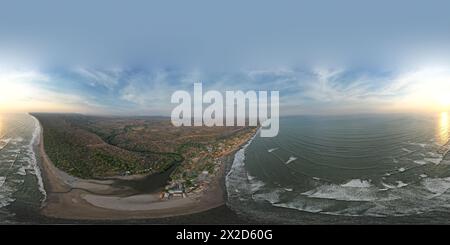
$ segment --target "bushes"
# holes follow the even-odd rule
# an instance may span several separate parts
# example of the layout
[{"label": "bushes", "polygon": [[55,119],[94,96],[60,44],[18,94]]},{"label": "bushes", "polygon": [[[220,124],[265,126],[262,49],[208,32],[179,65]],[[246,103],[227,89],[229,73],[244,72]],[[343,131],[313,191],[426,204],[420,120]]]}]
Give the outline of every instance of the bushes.
[{"label": "bushes", "polygon": [[[41,123],[44,129],[44,144],[46,152],[56,167],[74,176],[82,178],[99,178],[120,175],[128,172],[132,174],[139,173],[148,173],[150,169],[163,171],[171,167],[175,161],[181,161],[180,156],[175,154],[167,153],[156,154],[141,152],[136,152],[124,149],[107,144],[99,139],[95,134],[74,126],[66,118],[71,116],[51,114],[37,114],[36,117]],[[77,118],[76,124],[82,124],[81,118]]]}]

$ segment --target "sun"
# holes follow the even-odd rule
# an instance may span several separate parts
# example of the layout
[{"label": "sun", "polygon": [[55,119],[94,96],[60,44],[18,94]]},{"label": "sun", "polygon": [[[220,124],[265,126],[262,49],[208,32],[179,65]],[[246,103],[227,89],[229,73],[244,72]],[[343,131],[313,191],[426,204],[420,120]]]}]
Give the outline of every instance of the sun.
[{"label": "sun", "polygon": [[21,107],[26,102],[28,102],[29,98],[32,94],[30,87],[23,83],[19,82],[7,81],[4,80],[0,82],[0,111],[14,111]]},{"label": "sun", "polygon": [[437,86],[435,87],[435,91],[430,96],[434,99],[437,109],[441,110],[442,111],[446,111],[450,110],[450,81],[443,84],[439,84],[442,86]]},{"label": "sun", "polygon": [[32,107],[34,107],[38,104],[33,99],[37,92],[36,88],[38,84],[47,80],[46,76],[36,71],[32,70],[6,70],[0,68],[0,112],[17,112],[28,111]]},{"label": "sun", "polygon": [[432,68],[424,69],[407,76],[404,80],[406,84],[413,84],[412,95],[409,101],[415,105],[422,106],[432,111],[446,111],[450,110],[450,70],[447,68],[436,68]]},{"label": "sun", "polygon": [[450,92],[449,94],[443,95],[442,94],[439,98],[438,96],[438,101],[440,105],[447,108],[450,107]]},{"label": "sun", "polygon": [[30,95],[30,89],[25,85],[19,82],[2,81],[0,85],[1,88],[0,93],[0,103],[13,103],[17,101],[25,98]]}]

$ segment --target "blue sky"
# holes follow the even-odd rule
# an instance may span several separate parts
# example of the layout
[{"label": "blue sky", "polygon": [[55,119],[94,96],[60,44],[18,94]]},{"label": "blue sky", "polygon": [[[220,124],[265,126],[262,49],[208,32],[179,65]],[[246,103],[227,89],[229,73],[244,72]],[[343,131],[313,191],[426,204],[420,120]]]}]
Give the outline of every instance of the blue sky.
[{"label": "blue sky", "polygon": [[180,89],[192,90],[192,83],[201,81],[207,89],[228,90],[242,90],[257,89],[281,91],[281,114],[345,113],[424,110],[428,108],[447,109],[445,98],[449,89],[450,67],[447,60],[450,53],[450,3],[443,1],[256,1],[135,1],[26,1],[0,1],[0,82],[4,89],[0,93],[0,110],[73,111],[87,113],[155,115],[167,115],[173,106],[170,102],[170,93]]}]

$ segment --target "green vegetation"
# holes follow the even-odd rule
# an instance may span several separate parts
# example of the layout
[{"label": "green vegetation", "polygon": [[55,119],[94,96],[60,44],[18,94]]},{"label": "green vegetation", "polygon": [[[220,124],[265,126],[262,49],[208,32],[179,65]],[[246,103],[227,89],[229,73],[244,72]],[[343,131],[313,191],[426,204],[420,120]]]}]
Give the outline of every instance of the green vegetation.
[{"label": "green vegetation", "polygon": [[45,149],[49,157],[58,168],[74,176],[85,178],[102,178],[120,175],[149,174],[167,171],[175,164],[181,163],[171,175],[171,180],[184,182],[187,187],[195,186],[196,180],[203,172],[213,173],[217,166],[216,158],[223,152],[229,150],[221,146],[236,147],[234,141],[252,132],[250,128],[228,127],[173,127],[167,118],[143,117],[130,118],[118,117],[103,117],[87,116],[76,114],[32,114],[39,120],[43,127]]},{"label": "green vegetation", "polygon": [[99,136],[83,129],[79,125],[83,123],[79,115],[34,114],[43,126],[44,130],[44,144],[46,152],[55,165],[59,168],[74,176],[85,178],[100,178],[118,175],[152,173],[166,170],[173,164],[183,159],[178,155],[165,153],[161,154],[145,152],[130,151],[104,142]]}]

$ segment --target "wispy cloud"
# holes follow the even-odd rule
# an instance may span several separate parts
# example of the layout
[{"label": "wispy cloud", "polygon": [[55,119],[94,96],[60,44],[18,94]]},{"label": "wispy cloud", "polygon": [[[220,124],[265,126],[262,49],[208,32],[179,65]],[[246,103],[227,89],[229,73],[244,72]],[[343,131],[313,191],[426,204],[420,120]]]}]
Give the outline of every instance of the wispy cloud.
[{"label": "wispy cloud", "polygon": [[118,85],[122,70],[117,68],[113,69],[102,70],[85,68],[83,67],[79,67],[74,69],[74,71],[80,75],[85,77],[87,82],[92,86],[94,87],[98,86],[102,86],[107,88],[109,89],[113,89]]},{"label": "wispy cloud", "polygon": [[98,69],[77,68],[75,77],[72,70],[46,73],[33,71],[1,72],[0,81],[10,84],[21,84],[32,91],[22,98],[31,101],[38,101],[48,105],[52,103],[65,106],[57,107],[92,113],[155,115],[169,115],[173,106],[170,102],[171,94],[178,90],[193,90],[193,83],[202,82],[206,91],[212,89],[224,92],[228,90],[279,90],[281,97],[281,112],[285,115],[311,113],[353,113],[377,111],[412,110],[435,106],[446,97],[450,89],[450,70],[445,68],[422,68],[404,72],[385,72],[362,70],[347,68],[314,68],[310,69],[288,68],[284,67],[271,70],[247,70],[223,73],[207,73],[199,70],[185,71],[170,69]]}]

